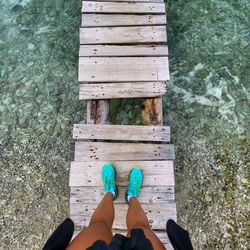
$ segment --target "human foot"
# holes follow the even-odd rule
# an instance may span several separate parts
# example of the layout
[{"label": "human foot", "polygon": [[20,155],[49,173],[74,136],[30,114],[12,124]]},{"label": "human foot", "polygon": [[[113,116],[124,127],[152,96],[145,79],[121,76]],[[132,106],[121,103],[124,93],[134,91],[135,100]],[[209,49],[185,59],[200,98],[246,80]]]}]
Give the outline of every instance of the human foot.
[{"label": "human foot", "polygon": [[104,186],[105,193],[106,192],[111,192],[113,195],[113,200],[116,200],[118,196],[118,189],[116,185],[116,175],[114,166],[111,164],[106,164],[103,166],[102,173],[102,178]]},{"label": "human foot", "polygon": [[134,168],[130,171],[128,187],[125,195],[125,199],[127,203],[128,205],[129,203],[129,199],[132,197],[136,197],[136,199],[139,195],[140,190],[142,186],[143,179],[143,175],[141,170],[138,168]]}]

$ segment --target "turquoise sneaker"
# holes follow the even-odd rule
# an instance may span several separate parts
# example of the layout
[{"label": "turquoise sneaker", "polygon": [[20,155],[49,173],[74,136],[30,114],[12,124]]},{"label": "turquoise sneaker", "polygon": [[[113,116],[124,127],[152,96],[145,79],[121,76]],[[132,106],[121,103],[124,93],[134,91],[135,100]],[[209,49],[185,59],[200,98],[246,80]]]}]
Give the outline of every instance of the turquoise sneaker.
[{"label": "turquoise sneaker", "polygon": [[128,197],[131,196],[129,197],[133,196],[137,198],[139,195],[140,190],[142,186],[143,179],[143,175],[141,170],[138,168],[133,168],[130,173],[129,177],[129,181],[128,188],[125,195],[125,199],[128,205],[129,203]]},{"label": "turquoise sneaker", "polygon": [[102,173],[102,178],[104,186],[105,193],[106,192],[112,192],[113,194],[113,200],[116,200],[118,196],[118,189],[116,185],[116,176],[115,169],[112,164],[106,164],[103,166]]}]

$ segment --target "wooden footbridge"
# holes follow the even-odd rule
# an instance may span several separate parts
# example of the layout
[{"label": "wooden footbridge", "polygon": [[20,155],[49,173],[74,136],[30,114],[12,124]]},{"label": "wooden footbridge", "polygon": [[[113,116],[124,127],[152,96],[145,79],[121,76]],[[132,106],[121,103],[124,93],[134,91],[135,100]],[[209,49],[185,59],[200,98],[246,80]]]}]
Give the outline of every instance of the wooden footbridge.
[{"label": "wooden footbridge", "polygon": [[[115,203],[115,220],[113,228],[115,232],[126,233],[126,225],[125,221],[127,208],[124,198],[129,172],[133,166],[140,166],[144,175],[144,181],[139,200],[146,212],[152,227],[159,237],[169,249],[166,231],[166,221],[170,218],[176,220],[176,207],[174,195],[174,170],[173,166],[174,154],[174,147],[170,143],[170,127],[163,126],[162,97],[165,92],[166,84],[169,80],[168,53],[166,27],[166,20],[165,3],[161,0],[135,0],[128,2],[124,0],[115,0],[111,1],[82,1],[82,19],[80,31],[79,70],[80,94],[80,100],[87,100],[87,124],[74,124],[73,136],[76,140],[75,147],[75,158],[71,165],[70,174],[70,216],[77,226],[83,227],[87,226],[94,210],[104,194],[101,176],[102,165],[108,162],[113,164],[116,168],[120,196]],[[141,115],[144,125],[111,125],[109,119],[109,103],[111,98],[142,98],[142,111]]]}]

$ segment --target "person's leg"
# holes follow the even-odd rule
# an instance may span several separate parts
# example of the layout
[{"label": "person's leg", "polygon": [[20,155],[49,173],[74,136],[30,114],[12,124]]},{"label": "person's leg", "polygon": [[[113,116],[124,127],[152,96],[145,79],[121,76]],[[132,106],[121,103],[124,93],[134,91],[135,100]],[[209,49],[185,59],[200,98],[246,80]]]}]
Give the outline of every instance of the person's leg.
[{"label": "person's leg", "polygon": [[154,250],[164,250],[165,248],[163,244],[151,229],[146,215],[144,211],[136,197],[131,197],[129,200],[129,207],[127,212],[127,216],[126,220],[128,233],[127,236],[130,237],[131,231],[132,229],[139,228],[143,230],[146,238],[149,239],[152,245]]},{"label": "person's leg", "polygon": [[97,208],[93,214],[90,223],[90,225],[92,225],[98,222],[103,221],[108,227],[111,231],[113,223],[115,214],[113,200],[113,195],[111,192],[107,192],[109,193],[106,193],[102,200],[99,204]]},{"label": "person's leg", "polygon": [[102,240],[106,242],[106,245],[110,243],[112,239],[112,226],[114,218],[114,214],[113,195],[111,192],[109,192],[105,194],[105,195],[92,216],[89,226],[81,231],[73,240],[69,245],[66,250],[81,250],[85,249],[89,247],[95,242],[98,240]]},{"label": "person's leg", "polygon": [[131,229],[136,228],[146,228],[150,229],[150,226],[146,215],[144,211],[136,197],[131,197],[129,201],[129,207],[127,213],[126,222],[128,231],[129,233]]},{"label": "person's leg", "polygon": [[82,230],[70,244],[66,250],[81,250],[85,249],[89,247],[98,240],[102,240],[106,242],[106,245],[110,243],[112,239],[112,226],[114,219],[114,206],[113,201],[117,198],[118,194],[118,190],[115,181],[115,171],[114,167],[110,164],[106,164],[103,168],[102,173],[102,178],[104,186],[104,189],[106,193],[93,214],[88,227]]},{"label": "person's leg", "polygon": [[132,229],[139,228],[143,230],[146,238],[150,240],[154,250],[164,250],[165,248],[163,244],[154,233],[151,229],[146,215],[137,198],[139,195],[143,180],[143,176],[142,172],[139,168],[135,168],[130,172],[128,188],[126,194],[126,201],[129,205],[129,207],[127,213],[126,221],[128,232],[127,236],[130,237]]}]

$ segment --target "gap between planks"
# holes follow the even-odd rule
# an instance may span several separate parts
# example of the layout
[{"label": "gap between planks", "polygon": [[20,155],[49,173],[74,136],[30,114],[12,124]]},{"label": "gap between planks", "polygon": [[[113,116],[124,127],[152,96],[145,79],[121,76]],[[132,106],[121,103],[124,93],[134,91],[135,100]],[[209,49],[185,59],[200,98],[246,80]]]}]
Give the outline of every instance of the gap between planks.
[{"label": "gap between planks", "polygon": [[[89,139],[112,140],[120,140],[118,141],[124,140],[145,141],[149,141],[170,142],[170,126],[154,126],[132,125],[104,125],[94,124],[96,125],[90,124],[75,124],[73,130],[73,139]],[[85,85],[88,87],[88,84]]]}]

